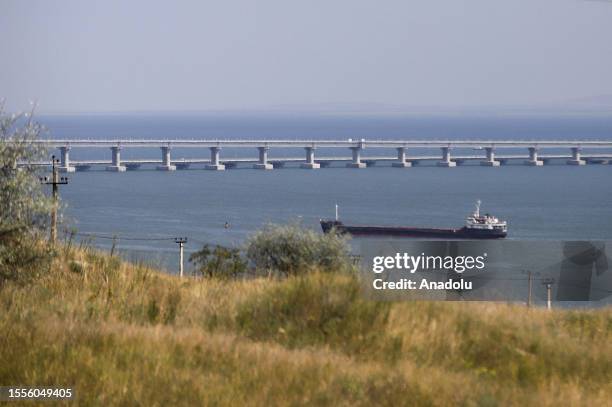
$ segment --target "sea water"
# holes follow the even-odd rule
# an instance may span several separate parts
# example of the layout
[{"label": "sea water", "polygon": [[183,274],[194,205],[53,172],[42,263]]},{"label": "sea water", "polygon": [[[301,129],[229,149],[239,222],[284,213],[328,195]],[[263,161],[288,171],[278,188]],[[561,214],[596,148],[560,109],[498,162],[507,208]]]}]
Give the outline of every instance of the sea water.
[{"label": "sea water", "polygon": [[[62,224],[78,231],[82,235],[95,235],[93,243],[106,249],[112,245],[111,236],[119,236],[114,244],[131,258],[153,260],[175,271],[177,247],[171,237],[188,236],[187,253],[196,250],[206,243],[239,246],[253,233],[268,223],[298,222],[317,231],[319,218],[333,218],[335,204],[339,205],[340,217],[343,222],[395,226],[460,227],[478,199],[482,200],[482,210],[509,222],[509,239],[540,239],[563,240],[608,239],[612,238],[612,165],[569,166],[561,162],[537,168],[514,164],[493,168],[470,165],[448,168],[423,165],[405,169],[393,168],[387,162],[362,170],[344,168],[342,162],[317,170],[304,170],[291,165],[270,171],[253,170],[246,165],[220,172],[206,171],[199,166],[173,172],[156,171],[153,167],[122,173],[105,172],[102,167],[70,174],[70,183],[60,190],[65,209]],[[172,138],[229,139],[443,139],[612,139],[612,115],[586,116],[406,116],[286,114],[193,114],[161,114],[49,116],[39,118],[48,128],[47,137],[58,139]],[[110,159],[110,150],[72,148],[71,159]],[[208,148],[196,149],[172,149],[172,158],[209,158]],[[121,158],[160,158],[159,149],[125,149]],[[221,150],[221,157],[256,157],[256,149],[227,149]],[[303,149],[270,149],[270,157],[303,157]],[[362,155],[395,155],[395,149],[366,149]],[[316,156],[350,156],[349,151],[322,149]],[[435,150],[408,151],[408,155],[440,153]],[[468,156],[483,152],[465,151]]]}]

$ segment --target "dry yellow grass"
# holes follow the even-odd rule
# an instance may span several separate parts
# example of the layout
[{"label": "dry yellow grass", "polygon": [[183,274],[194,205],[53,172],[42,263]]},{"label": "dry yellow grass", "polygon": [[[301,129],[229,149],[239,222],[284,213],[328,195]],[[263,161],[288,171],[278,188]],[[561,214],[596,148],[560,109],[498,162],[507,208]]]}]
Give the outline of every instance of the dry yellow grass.
[{"label": "dry yellow grass", "polygon": [[247,281],[181,280],[146,267],[126,263],[92,251],[71,251],[58,259],[53,272],[27,286],[7,284],[0,289],[0,385],[69,385],[75,387],[79,404],[86,405],[394,405],[454,405],[477,406],[514,405],[606,405],[612,398],[612,310],[573,311],[530,309],[515,305],[480,303],[438,303],[428,302],[378,303],[365,301],[358,292],[359,285],[352,276],[314,273],[306,277],[283,280],[256,279]]}]

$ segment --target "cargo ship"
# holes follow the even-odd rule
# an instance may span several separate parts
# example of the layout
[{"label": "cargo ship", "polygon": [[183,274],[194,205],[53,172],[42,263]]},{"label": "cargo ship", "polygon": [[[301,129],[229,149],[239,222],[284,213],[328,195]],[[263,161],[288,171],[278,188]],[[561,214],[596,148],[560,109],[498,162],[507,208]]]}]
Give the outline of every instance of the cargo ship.
[{"label": "cargo ship", "polygon": [[333,231],[343,234],[349,234],[355,236],[387,236],[413,238],[436,239],[499,239],[507,237],[507,222],[489,214],[480,215],[480,200],[477,201],[475,211],[466,218],[465,226],[453,229],[437,228],[407,227],[356,225],[346,225],[338,219],[338,208],[336,204],[336,216],[335,220],[319,220],[324,233],[329,233]]}]

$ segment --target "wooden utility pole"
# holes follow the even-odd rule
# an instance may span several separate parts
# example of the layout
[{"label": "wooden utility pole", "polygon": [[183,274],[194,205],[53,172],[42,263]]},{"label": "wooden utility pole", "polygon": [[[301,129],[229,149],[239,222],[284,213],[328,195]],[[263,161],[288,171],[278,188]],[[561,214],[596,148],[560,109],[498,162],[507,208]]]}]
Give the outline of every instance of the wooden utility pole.
[{"label": "wooden utility pole", "polygon": [[175,237],[175,241],[179,246],[179,274],[181,278],[183,277],[184,273],[184,245],[187,241],[187,237],[177,237],[176,239]]},{"label": "wooden utility pole", "polygon": [[59,177],[59,170],[56,164],[59,162],[53,154],[52,159],[52,175],[50,180],[48,176],[38,178],[43,185],[52,185],[52,194],[53,200],[51,212],[50,239],[51,244],[55,244],[57,237],[57,214],[59,203],[59,185],[63,185],[68,184],[68,177]]},{"label": "wooden utility pole", "polygon": [[533,282],[533,278],[534,274],[540,274],[538,273],[534,273],[530,270],[524,270],[521,272],[528,275],[528,292],[527,303],[527,307],[531,307],[532,305],[532,298]]},{"label": "wooden utility pole", "polygon": [[528,271],[528,295],[527,306],[530,307],[531,307],[532,303],[532,289],[533,279],[532,272],[530,271]]}]

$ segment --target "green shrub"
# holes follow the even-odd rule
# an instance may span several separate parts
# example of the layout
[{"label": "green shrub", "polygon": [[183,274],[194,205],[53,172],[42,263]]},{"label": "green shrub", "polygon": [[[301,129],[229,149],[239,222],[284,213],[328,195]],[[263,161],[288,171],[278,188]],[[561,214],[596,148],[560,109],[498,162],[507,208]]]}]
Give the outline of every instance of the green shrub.
[{"label": "green shrub", "polygon": [[242,274],[246,271],[247,267],[245,260],[241,257],[238,249],[218,246],[211,250],[209,245],[204,245],[201,250],[192,254],[189,259],[196,267],[196,272],[206,277],[225,278],[235,278]]},{"label": "green shrub", "polygon": [[5,233],[0,236],[0,287],[8,280],[17,282],[21,284],[29,282],[41,275],[49,271],[55,252],[51,246],[44,243],[33,234],[25,231],[17,231],[13,233]]},{"label": "green shrub", "polygon": [[302,273],[306,273],[314,270],[323,271],[339,271],[351,268],[350,251],[347,238],[334,234],[321,234],[309,229],[296,225],[281,226],[277,225],[269,225],[262,230],[253,235],[247,242],[247,256],[257,270],[269,273],[278,273],[284,276],[296,275]]},{"label": "green shrub", "polygon": [[[47,158],[45,145],[38,143],[40,134],[43,130],[42,126],[33,120],[31,114],[24,114],[10,115],[4,112],[0,102],[0,236],[7,231],[27,231],[33,229],[42,229],[46,225],[52,202],[43,192],[39,179],[42,168],[30,163]],[[16,163],[20,163],[19,168]]]},{"label": "green shrub", "polygon": [[31,164],[46,157],[45,146],[37,142],[43,127],[34,121],[31,114],[6,114],[0,102],[0,285],[7,280],[23,282],[28,281],[46,271],[51,259],[52,250],[37,241],[48,220],[48,215],[52,204],[50,199],[44,194],[40,184],[41,167]]}]

